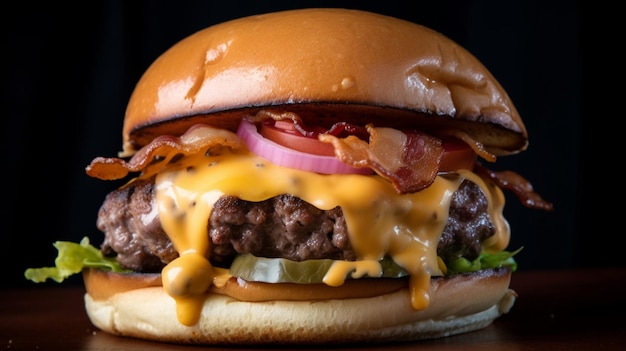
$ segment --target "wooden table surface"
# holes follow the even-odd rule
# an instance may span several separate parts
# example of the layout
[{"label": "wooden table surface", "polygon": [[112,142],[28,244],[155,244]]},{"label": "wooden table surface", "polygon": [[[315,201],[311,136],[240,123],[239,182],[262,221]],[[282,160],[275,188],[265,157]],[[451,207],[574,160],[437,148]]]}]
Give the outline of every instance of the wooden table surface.
[{"label": "wooden table surface", "polygon": [[[380,345],[354,346],[359,350],[526,350],[626,350],[626,267],[600,269],[545,271],[521,271],[514,273],[511,284],[519,296],[513,309],[483,330],[436,340]],[[91,325],[84,311],[83,302],[84,289],[79,286],[38,286],[34,284],[32,288],[0,289],[0,350],[195,350],[200,347],[157,343],[108,335]],[[350,350],[350,347],[307,347],[306,350]],[[241,350],[235,347],[214,347],[207,349]],[[273,347],[246,347],[240,349],[277,349]],[[285,346],[282,350],[299,349],[292,346]]]}]

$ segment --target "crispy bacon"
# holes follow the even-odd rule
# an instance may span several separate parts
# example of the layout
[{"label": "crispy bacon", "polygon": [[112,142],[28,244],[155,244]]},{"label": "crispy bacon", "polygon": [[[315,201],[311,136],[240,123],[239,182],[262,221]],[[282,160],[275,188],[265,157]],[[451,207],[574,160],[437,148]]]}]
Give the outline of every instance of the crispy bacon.
[{"label": "crispy bacon", "polygon": [[192,127],[179,137],[165,135],[155,138],[151,143],[140,150],[128,161],[118,158],[111,158],[97,157],[87,166],[86,171],[89,176],[105,180],[112,180],[124,178],[131,172],[147,172],[148,168],[152,174],[157,173],[160,168],[167,164],[170,159],[179,155],[189,155],[218,146],[224,146],[233,149],[241,148],[242,144],[236,134],[224,129],[199,124]]},{"label": "crispy bacon", "polygon": [[[333,126],[333,130],[319,134],[319,140],[334,144],[336,157],[344,163],[357,167],[369,167],[392,183],[397,192],[402,194],[417,192],[431,185],[437,174],[443,150],[441,139],[416,131],[404,132],[390,128],[376,128],[369,124],[364,130],[341,124]],[[128,162],[120,158],[96,157],[86,169],[87,175],[104,180],[124,179],[130,172],[142,172],[146,174],[154,174],[174,156],[179,154],[188,155],[216,145],[238,148],[242,145],[236,135],[230,132],[204,125],[195,125],[180,137],[164,135],[156,138],[136,153]],[[294,113],[279,113],[268,111],[261,111],[254,116],[246,117],[258,123],[269,118],[276,120],[291,119],[297,127],[301,125],[300,117]],[[365,140],[365,134],[369,134],[369,142]],[[339,137],[344,133],[351,134],[345,137]]]},{"label": "crispy bacon", "polygon": [[245,118],[254,123],[267,123],[271,121],[291,120],[296,131],[297,131],[303,136],[312,138],[316,138],[321,134],[329,134],[341,138],[353,135],[358,137],[363,140],[368,140],[369,135],[365,127],[345,122],[338,122],[333,124],[329,129],[319,126],[313,126],[307,125],[301,120],[300,116],[293,112],[287,112],[283,111],[279,112],[270,110],[261,110],[253,116],[248,116]]},{"label": "crispy bacon", "polygon": [[530,208],[548,211],[553,211],[553,204],[543,199],[539,194],[535,192],[531,183],[520,175],[512,171],[492,171],[483,166],[477,162],[473,171],[484,178],[489,179],[501,188],[512,191],[518,198],[523,205]]},{"label": "crispy bacon", "polygon": [[[431,185],[437,175],[444,150],[440,139],[417,131],[402,131],[391,128],[378,128],[367,124],[366,129],[369,134],[369,142],[364,140],[362,136],[352,135],[342,138],[329,133],[323,133],[318,136],[321,141],[333,144],[336,157],[344,163],[357,167],[368,167],[392,183],[397,192],[401,194],[417,192]],[[180,137],[165,135],[156,138],[136,153],[129,161],[119,158],[96,157],[86,169],[87,175],[104,180],[124,179],[130,172],[141,172],[145,175],[156,174],[174,158],[206,151],[214,147],[227,147],[235,150],[244,146],[235,133],[219,128],[200,124],[192,127]],[[552,211],[553,206],[534,191],[532,185],[517,173],[510,171],[494,172],[477,163],[474,171],[482,177],[490,180],[500,187],[514,192],[523,204],[530,208]],[[461,132],[453,134],[467,142],[490,162],[492,157],[479,145]],[[300,118],[296,115],[266,115],[257,115],[257,119],[272,118]]]},{"label": "crispy bacon", "polygon": [[400,194],[417,192],[431,185],[437,174],[443,150],[441,140],[426,134],[415,131],[405,132],[390,128],[377,128],[367,124],[366,128],[370,135],[369,143],[354,136],[350,136],[342,139],[328,134],[320,134],[319,140],[334,144],[336,158],[355,167],[370,167],[380,175],[389,180]]}]

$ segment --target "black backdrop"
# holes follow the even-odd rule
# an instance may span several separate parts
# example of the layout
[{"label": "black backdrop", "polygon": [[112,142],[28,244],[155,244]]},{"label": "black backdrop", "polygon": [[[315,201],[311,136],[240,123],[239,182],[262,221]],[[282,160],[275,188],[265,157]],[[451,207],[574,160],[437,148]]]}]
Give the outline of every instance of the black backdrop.
[{"label": "black backdrop", "polygon": [[517,257],[521,269],[557,269],[621,264],[616,246],[585,240],[591,231],[598,235],[596,192],[583,185],[593,180],[593,151],[579,141],[592,139],[589,119],[585,118],[587,91],[582,87],[595,76],[585,74],[585,53],[591,51],[592,42],[583,41],[588,15],[585,9],[573,2],[513,1],[364,1],[258,2],[228,1],[219,3],[179,0],[174,2],[151,1],[110,1],[80,2],[70,5],[47,2],[42,5],[23,3],[3,13],[3,59],[5,70],[3,77],[3,195],[1,256],[10,276],[2,284],[29,285],[22,276],[25,267],[50,265],[57,253],[51,244],[56,240],[78,240],[86,234],[98,245],[102,238],[95,225],[97,211],[106,193],[122,183],[94,180],[85,175],[84,168],[95,156],[114,156],[121,148],[121,130],[126,101],[140,75],[157,56],[183,37],[212,24],[242,16],[297,7],[341,7],[365,9],[414,21],[442,32],[474,53],[500,81],[516,104],[529,130],[531,147],[523,154],[499,159],[494,169],[513,169],[528,178],[542,195],[556,205],[552,214],[527,209],[510,197],[504,210],[512,228],[512,248],[525,247]]}]

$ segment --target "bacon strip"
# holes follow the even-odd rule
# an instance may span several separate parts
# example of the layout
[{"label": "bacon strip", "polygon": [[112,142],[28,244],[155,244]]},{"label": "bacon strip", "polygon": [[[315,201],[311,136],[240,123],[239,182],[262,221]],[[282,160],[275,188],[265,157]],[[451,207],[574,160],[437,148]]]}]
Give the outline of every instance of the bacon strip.
[{"label": "bacon strip", "polygon": [[350,136],[342,139],[328,134],[320,134],[319,139],[324,142],[332,143],[335,149],[335,154],[338,159],[355,167],[369,167],[391,182],[396,190],[400,194],[417,192],[431,185],[437,174],[443,150],[440,139],[416,131],[404,132],[390,128],[377,128],[367,124],[366,128],[370,135],[369,143],[354,136]]},{"label": "bacon strip", "polygon": [[489,179],[501,188],[512,191],[518,198],[523,205],[529,208],[548,211],[553,211],[553,204],[543,199],[539,194],[535,192],[530,182],[518,174],[512,171],[492,171],[483,166],[477,162],[473,171],[484,178]]},{"label": "bacon strip", "polygon": [[112,180],[124,178],[131,172],[145,172],[156,173],[174,157],[178,155],[189,155],[218,146],[222,146],[237,149],[243,146],[237,135],[227,130],[199,124],[193,126],[179,137],[165,135],[157,137],[150,143],[137,152],[128,162],[119,158],[112,158],[96,157],[86,168],[87,174],[92,177],[104,180]]}]

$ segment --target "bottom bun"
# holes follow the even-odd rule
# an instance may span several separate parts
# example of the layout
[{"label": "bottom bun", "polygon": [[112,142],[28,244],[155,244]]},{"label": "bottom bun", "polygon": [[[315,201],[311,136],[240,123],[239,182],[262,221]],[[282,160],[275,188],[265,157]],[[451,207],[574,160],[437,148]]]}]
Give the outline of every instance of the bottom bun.
[{"label": "bottom bun", "polygon": [[86,311],[93,324],[100,329],[113,334],[165,342],[193,344],[303,344],[405,341],[438,338],[476,330],[487,326],[500,315],[508,312],[515,302],[516,294],[509,287],[511,272],[506,268],[431,279],[430,304],[427,309],[419,311],[412,309],[409,292],[407,288],[376,297],[305,301],[287,301],[243,302],[221,294],[207,294],[200,319],[195,326],[185,326],[177,320],[175,301],[159,286],[143,287],[95,298],[88,291],[95,289],[94,279],[86,280],[87,290],[85,297]]}]

